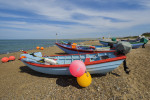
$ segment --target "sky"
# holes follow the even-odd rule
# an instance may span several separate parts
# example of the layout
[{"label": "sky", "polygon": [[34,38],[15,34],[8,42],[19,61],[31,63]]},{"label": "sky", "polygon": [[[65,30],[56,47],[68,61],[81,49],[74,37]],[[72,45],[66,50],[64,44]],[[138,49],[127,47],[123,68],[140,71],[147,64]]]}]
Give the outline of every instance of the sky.
[{"label": "sky", "polygon": [[[0,39],[53,39],[57,38],[62,39],[85,38],[90,38],[111,37],[137,36],[146,32],[150,32],[150,0],[0,0]],[[56,37],[56,33],[58,34]]]}]

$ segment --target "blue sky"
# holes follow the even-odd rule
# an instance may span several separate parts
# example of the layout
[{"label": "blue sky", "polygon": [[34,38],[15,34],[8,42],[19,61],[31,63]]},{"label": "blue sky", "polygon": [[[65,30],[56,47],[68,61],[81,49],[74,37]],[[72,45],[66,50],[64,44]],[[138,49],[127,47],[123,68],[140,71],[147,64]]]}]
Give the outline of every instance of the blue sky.
[{"label": "blue sky", "polygon": [[110,36],[113,37],[120,36],[118,37],[139,35],[145,32],[150,32],[150,0],[12,0],[0,0],[0,39],[56,39],[56,33],[58,33],[58,38],[64,39],[73,38],[91,38],[106,37]]}]

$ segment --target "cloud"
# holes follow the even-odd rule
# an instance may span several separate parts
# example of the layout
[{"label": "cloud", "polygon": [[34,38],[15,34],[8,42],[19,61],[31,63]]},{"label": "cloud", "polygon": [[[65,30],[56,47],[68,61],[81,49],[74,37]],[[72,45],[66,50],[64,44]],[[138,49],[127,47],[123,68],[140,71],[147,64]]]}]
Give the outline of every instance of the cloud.
[{"label": "cloud", "polygon": [[[9,31],[14,33],[16,32],[21,34],[22,33],[31,34],[33,35],[38,34],[40,38],[40,33],[45,34],[45,37],[51,34],[59,33],[63,33],[63,36],[70,37],[74,35],[74,36],[78,37],[82,34],[83,38],[85,36],[92,36],[94,37],[96,35],[90,35],[92,34],[112,32],[113,33],[117,31],[126,30],[130,29],[137,26],[144,25],[149,25],[150,24],[149,15],[150,17],[149,11],[150,13],[150,2],[147,0],[139,1],[141,0],[132,0],[134,1],[126,0],[120,0],[122,1],[114,0],[81,0],[77,1],[63,0],[64,1],[58,0],[43,0],[45,1],[37,0],[14,0],[12,3],[11,0],[6,0],[8,1],[1,0],[0,10],[2,11],[0,14],[0,26],[1,33],[3,32],[7,32],[8,34],[8,29]],[[16,1],[17,3],[19,5],[16,5]],[[73,35],[71,35],[72,32]]]}]

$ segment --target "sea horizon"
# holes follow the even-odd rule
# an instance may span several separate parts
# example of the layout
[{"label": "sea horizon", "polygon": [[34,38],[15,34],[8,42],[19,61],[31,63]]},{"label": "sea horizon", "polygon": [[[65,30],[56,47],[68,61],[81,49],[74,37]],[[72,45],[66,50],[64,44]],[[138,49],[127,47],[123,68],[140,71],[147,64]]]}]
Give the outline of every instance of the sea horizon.
[{"label": "sea horizon", "polygon": [[1,40],[96,40],[100,38],[72,38],[70,39],[0,39]]}]

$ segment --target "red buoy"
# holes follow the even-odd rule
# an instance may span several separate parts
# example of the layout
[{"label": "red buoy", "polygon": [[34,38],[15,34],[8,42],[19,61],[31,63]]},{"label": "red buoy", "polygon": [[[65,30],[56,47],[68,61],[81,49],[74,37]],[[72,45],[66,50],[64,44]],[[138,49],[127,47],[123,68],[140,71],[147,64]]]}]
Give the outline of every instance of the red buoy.
[{"label": "red buoy", "polygon": [[7,57],[4,57],[0,60],[4,63],[9,61],[9,58]]},{"label": "red buoy", "polygon": [[15,60],[15,57],[14,56],[10,56],[9,59],[9,60],[13,60],[11,61]]}]

